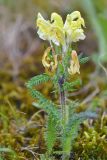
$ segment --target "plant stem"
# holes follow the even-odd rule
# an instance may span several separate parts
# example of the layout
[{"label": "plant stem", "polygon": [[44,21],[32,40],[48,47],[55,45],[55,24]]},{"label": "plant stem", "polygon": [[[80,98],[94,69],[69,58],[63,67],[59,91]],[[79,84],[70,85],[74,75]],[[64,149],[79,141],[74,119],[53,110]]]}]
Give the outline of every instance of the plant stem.
[{"label": "plant stem", "polygon": [[64,80],[64,76],[63,76],[59,78],[59,85],[60,99],[61,110],[62,116],[62,125],[64,126],[66,118],[65,111],[65,103],[66,105],[65,98],[65,92],[63,88]]},{"label": "plant stem", "polygon": [[[59,85],[60,99],[61,110],[62,116],[62,127],[63,125],[62,134],[64,131],[65,125],[67,124],[68,120],[68,116],[69,112],[68,114],[68,108],[66,104],[66,95],[65,91],[63,87],[63,85],[65,81],[65,80],[64,76],[63,76],[59,78]],[[69,156],[65,154],[62,155],[62,160],[68,160],[69,158]]]},{"label": "plant stem", "polygon": [[66,93],[63,87],[63,85],[65,81],[64,76],[63,75],[59,80],[60,96],[60,102],[62,114],[62,123],[63,125],[67,124],[69,115],[68,106],[66,104]]}]

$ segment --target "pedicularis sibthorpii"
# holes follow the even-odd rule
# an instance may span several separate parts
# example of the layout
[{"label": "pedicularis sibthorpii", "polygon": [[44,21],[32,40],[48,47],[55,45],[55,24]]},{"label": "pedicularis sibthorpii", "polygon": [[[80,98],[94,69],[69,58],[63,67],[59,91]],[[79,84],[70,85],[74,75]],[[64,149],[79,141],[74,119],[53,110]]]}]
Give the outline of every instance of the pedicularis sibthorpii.
[{"label": "pedicularis sibthorpii", "polygon": [[[70,100],[69,95],[70,91],[72,92],[76,86],[80,84],[80,79],[73,80],[75,76],[80,75],[80,63],[87,61],[87,58],[81,58],[81,56],[78,56],[76,51],[72,47],[72,43],[75,43],[80,40],[84,40],[85,38],[84,32],[83,28],[85,27],[85,23],[79,11],[75,11],[74,13],[68,14],[66,18],[65,23],[63,23],[62,17],[56,13],[51,13],[51,20],[45,20],[39,12],[38,14],[36,24],[38,28],[37,32],[40,38],[49,41],[50,46],[46,49],[43,55],[42,63],[45,68],[46,73],[36,76],[32,78],[28,81],[27,86],[31,94],[38,102],[38,104],[33,102],[34,106],[35,106],[43,110],[47,113],[46,124],[45,139],[47,150],[45,154],[40,156],[40,160],[46,160],[55,159],[55,155],[59,154],[62,160],[68,160],[70,156],[70,153],[72,149],[73,143],[78,134],[78,132],[80,125],[86,118],[92,118],[96,115],[88,110],[88,111],[77,113],[76,110],[79,105],[79,102]],[[53,83],[54,93],[58,95],[59,99],[59,103],[55,103],[48,99],[38,91],[34,87],[48,81],[51,83]],[[56,151],[55,147],[57,141],[59,145]]]}]

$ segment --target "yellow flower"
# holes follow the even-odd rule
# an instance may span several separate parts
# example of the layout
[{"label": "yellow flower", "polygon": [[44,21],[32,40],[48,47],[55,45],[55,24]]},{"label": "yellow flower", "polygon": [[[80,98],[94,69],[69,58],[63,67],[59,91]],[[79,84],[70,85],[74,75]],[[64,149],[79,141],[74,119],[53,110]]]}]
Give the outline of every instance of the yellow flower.
[{"label": "yellow flower", "polygon": [[72,38],[72,41],[75,42],[76,42],[80,40],[84,40],[85,38],[84,32],[83,29],[77,29],[72,31],[72,36],[71,34]]},{"label": "yellow flower", "polygon": [[61,16],[56,13],[52,13],[51,16],[51,20],[52,24],[51,33],[50,34],[52,38],[52,41],[57,45],[61,45],[59,44],[63,45],[65,40],[65,33],[63,29],[63,21]]},{"label": "yellow flower", "polygon": [[45,68],[48,72],[52,72],[52,73],[56,71],[58,63],[57,59],[57,55],[52,55],[51,53],[51,49],[49,46],[45,51],[42,59],[42,63]]},{"label": "yellow flower", "polygon": [[38,34],[40,38],[44,40],[48,40],[50,42],[52,41],[54,44],[58,46],[61,45],[65,48],[67,48],[67,45],[65,44],[68,44],[72,42],[76,42],[85,38],[84,32],[82,26],[85,27],[84,19],[82,18],[80,13],[79,11],[75,11],[74,13],[68,14],[64,25],[63,22],[62,18],[59,14],[55,13],[52,13],[51,16],[51,21],[45,20],[40,13],[38,13],[37,20]]},{"label": "yellow flower", "polygon": [[45,20],[40,13],[38,13],[37,20],[36,25],[37,23],[38,31],[39,32],[37,32],[40,38],[44,40],[49,40],[50,42],[50,33],[49,35],[51,26],[50,22]]},{"label": "yellow flower", "polygon": [[68,68],[68,73],[71,75],[73,75],[77,73],[80,74],[80,67],[78,58],[77,53],[74,49],[71,54],[71,57],[70,68]]},{"label": "yellow flower", "polygon": [[81,15],[79,11],[75,11],[72,13],[67,15],[66,21],[65,22],[65,26],[68,25],[73,29],[77,29],[82,27],[81,26],[82,24],[84,28],[85,27],[85,23],[83,17],[82,19]]},{"label": "yellow flower", "polygon": [[70,42],[74,42],[85,39],[84,30],[83,32],[82,26],[85,27],[85,23],[83,17],[82,19],[80,12],[78,11],[76,11],[72,13],[67,15],[67,17],[65,22],[64,27],[68,40],[69,44]]},{"label": "yellow flower", "polygon": [[46,21],[39,12],[38,14],[37,21],[38,32],[37,32],[39,36],[41,39],[51,41],[57,45],[64,44],[65,37],[63,29],[63,24],[62,17],[56,13],[52,13],[51,18],[51,23],[50,21]]},{"label": "yellow flower", "polygon": [[63,21],[61,16],[54,12],[54,13],[51,14],[51,22],[53,22],[53,26],[55,26],[61,29],[63,28]]}]

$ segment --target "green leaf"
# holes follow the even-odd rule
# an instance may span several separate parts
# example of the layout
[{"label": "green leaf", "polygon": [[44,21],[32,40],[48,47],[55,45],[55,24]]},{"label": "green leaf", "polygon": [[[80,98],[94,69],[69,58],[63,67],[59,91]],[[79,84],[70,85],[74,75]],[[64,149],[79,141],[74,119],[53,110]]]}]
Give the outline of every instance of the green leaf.
[{"label": "green leaf", "polygon": [[57,130],[56,129],[57,125],[59,125],[61,117],[60,119],[60,113],[57,105],[55,104],[50,100],[49,100],[42,95],[39,91],[35,90],[33,87],[40,84],[44,82],[46,82],[50,80],[50,77],[48,75],[44,74],[45,75],[40,75],[32,78],[26,85],[28,87],[30,94],[31,92],[32,97],[37,99],[38,101],[38,106],[37,103],[33,103],[33,105],[39,108],[44,110],[44,111],[48,113],[48,117],[47,128],[46,128],[47,130],[45,138],[46,140],[47,148],[49,153],[51,152],[55,142],[57,134],[56,135]]},{"label": "green leaf", "polygon": [[56,120],[54,119],[53,118],[50,114],[48,117],[47,126],[47,130],[45,134],[45,139],[47,146],[47,148],[50,155],[51,152],[57,137],[57,128],[55,124],[56,124]]},{"label": "green leaf", "polygon": [[79,85],[81,85],[81,79],[78,79],[72,82],[66,82],[63,84],[64,90],[70,91],[74,91],[76,89],[72,88]]},{"label": "green leaf", "polygon": [[[60,113],[58,109],[58,106],[51,101],[42,96],[40,96],[38,98],[38,106],[34,104],[36,103],[33,103],[33,105],[41,109],[45,109],[43,110],[49,114],[47,115],[52,115],[53,119],[55,119],[57,122],[58,124],[60,120]],[[40,93],[38,94],[40,95]]]},{"label": "green leaf", "polygon": [[40,75],[39,75],[32,78],[26,83],[27,88],[33,88],[31,87],[36,86],[42,83],[44,83],[50,80],[50,77],[48,75],[44,74]]},{"label": "green leaf", "polygon": [[72,117],[76,110],[79,106],[79,101],[75,100],[77,101],[71,101],[68,103],[69,113],[69,118]]},{"label": "green leaf", "polygon": [[[89,20],[91,23],[93,29],[96,34],[97,38],[99,51],[99,55],[98,55],[97,59],[99,59],[103,62],[107,62],[107,58],[106,54],[107,48],[105,34],[103,30],[99,20],[98,15],[95,9],[93,0],[82,0],[81,3],[83,8],[86,13],[88,18],[89,18]],[[97,2],[98,4],[98,1]]]},{"label": "green leaf", "polygon": [[29,91],[31,94],[33,98],[37,98],[39,106],[38,104],[38,108],[41,108],[45,110],[48,114],[52,114],[54,118],[55,117],[58,121],[59,117],[59,114],[57,109],[57,105],[56,105],[51,101],[46,98],[38,91],[34,89],[33,90],[33,86],[37,85],[39,84],[50,80],[50,77],[48,75],[44,74],[43,75],[39,75],[30,79],[26,85],[28,87]]},{"label": "green leaf", "polygon": [[107,40],[107,20],[106,15],[101,14],[103,15],[99,16],[99,20],[100,24],[102,27],[103,32],[106,40]]},{"label": "green leaf", "polygon": [[78,61],[82,64],[84,64],[88,62],[90,58],[88,57],[83,57],[85,58],[82,58]]},{"label": "green leaf", "polygon": [[76,113],[72,116],[64,130],[64,135],[63,133],[62,141],[63,151],[68,154],[70,154],[70,152],[72,148],[74,141],[78,134],[79,128],[80,130],[80,125],[85,119],[90,118],[95,118],[96,116],[96,114],[88,111],[84,112],[82,112],[78,114]]}]

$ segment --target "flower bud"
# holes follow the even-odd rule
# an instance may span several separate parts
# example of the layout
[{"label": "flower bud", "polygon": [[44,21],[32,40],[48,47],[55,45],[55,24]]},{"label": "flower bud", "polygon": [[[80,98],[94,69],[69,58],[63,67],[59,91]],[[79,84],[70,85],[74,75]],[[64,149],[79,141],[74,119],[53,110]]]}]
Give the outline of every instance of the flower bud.
[{"label": "flower bud", "polygon": [[57,55],[52,55],[50,51],[51,51],[51,49],[49,46],[45,51],[42,59],[42,63],[45,68],[47,72],[51,72],[54,73],[56,71],[58,63],[57,59]]},{"label": "flower bud", "polygon": [[77,73],[80,74],[80,67],[78,58],[77,53],[74,49],[71,54],[71,58],[70,67],[68,69],[68,73],[71,75],[73,75]]}]

